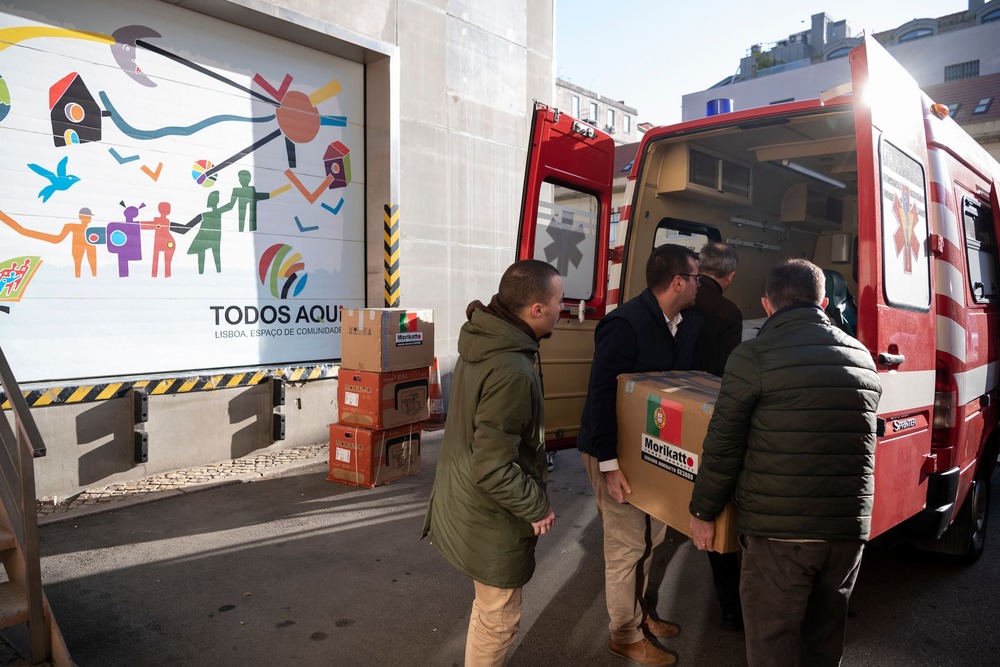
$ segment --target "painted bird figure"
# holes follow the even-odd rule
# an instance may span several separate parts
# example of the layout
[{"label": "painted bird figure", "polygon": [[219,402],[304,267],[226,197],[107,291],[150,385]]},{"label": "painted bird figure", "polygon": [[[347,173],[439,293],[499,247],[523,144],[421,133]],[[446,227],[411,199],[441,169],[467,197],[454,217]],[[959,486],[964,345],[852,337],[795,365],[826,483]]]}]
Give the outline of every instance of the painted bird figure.
[{"label": "painted bird figure", "polygon": [[47,201],[57,190],[66,190],[79,181],[80,177],[73,175],[68,175],[66,172],[68,160],[68,156],[64,156],[58,164],[56,174],[36,164],[27,164],[28,167],[37,174],[46,178],[51,182],[38,193],[38,197],[42,198],[43,203]]}]

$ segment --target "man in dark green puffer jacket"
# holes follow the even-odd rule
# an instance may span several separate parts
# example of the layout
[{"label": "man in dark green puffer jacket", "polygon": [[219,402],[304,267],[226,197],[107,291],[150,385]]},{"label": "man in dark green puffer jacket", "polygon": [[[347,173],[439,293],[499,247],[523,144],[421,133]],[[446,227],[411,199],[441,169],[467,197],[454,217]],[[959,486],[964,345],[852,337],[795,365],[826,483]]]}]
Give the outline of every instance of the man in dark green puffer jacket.
[{"label": "man in dark green puffer jacket", "polygon": [[871,354],[860,342],[833,326],[825,315],[824,278],[821,269],[804,260],[790,260],[777,265],[769,275],[762,303],[769,317],[756,338],[737,347],[727,362],[718,400],[708,430],[691,502],[693,542],[698,549],[711,549],[715,518],[732,496],[737,504],[737,523],[743,548],[741,587],[748,659],[751,667],[766,665],[838,665],[842,657],[848,602],[859,569],[864,541],[868,539],[872,506],[876,415],[881,389]]},{"label": "man in dark green puffer jacket", "polygon": [[467,636],[465,666],[502,666],[508,649],[517,634],[521,612],[521,588],[531,579],[535,566],[534,551],[537,539],[552,527],[555,517],[546,493],[546,463],[541,380],[535,366],[540,340],[550,335],[560,315],[563,295],[562,279],[554,267],[538,260],[522,260],[509,267],[501,279],[499,289],[488,306],[476,301],[467,308],[468,321],[462,326],[458,343],[459,359],[454,371],[448,415],[431,497],[422,533],[454,567],[474,580],[475,595]]}]

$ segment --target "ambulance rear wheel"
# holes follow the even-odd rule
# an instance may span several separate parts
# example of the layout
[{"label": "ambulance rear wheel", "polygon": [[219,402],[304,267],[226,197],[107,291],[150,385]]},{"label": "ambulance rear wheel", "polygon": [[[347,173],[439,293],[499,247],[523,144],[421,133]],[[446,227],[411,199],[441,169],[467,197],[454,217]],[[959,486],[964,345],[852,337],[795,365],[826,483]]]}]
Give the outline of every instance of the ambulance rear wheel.
[{"label": "ambulance rear wheel", "polygon": [[[991,481],[988,476],[980,475],[974,479],[953,526],[949,528],[948,533],[954,532],[952,538],[957,540],[955,554],[956,558],[960,563],[970,564],[974,562],[982,555],[985,545],[986,530],[988,525],[991,489]],[[948,538],[947,533],[942,539]]]}]

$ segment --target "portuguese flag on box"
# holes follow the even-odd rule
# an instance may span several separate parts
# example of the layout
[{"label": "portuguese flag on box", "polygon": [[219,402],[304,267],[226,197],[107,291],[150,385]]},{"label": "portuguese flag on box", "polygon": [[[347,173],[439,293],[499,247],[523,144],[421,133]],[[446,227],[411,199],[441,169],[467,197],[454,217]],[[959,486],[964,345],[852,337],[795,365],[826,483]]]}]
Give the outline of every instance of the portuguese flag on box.
[{"label": "portuguese flag on box", "polygon": [[665,442],[676,445],[680,444],[681,440],[683,406],[679,403],[667,399],[657,394],[649,394],[647,398],[646,423],[645,433]]},{"label": "portuguese flag on box", "polygon": [[402,333],[418,331],[418,313],[411,311],[401,313],[399,323],[399,332]]}]

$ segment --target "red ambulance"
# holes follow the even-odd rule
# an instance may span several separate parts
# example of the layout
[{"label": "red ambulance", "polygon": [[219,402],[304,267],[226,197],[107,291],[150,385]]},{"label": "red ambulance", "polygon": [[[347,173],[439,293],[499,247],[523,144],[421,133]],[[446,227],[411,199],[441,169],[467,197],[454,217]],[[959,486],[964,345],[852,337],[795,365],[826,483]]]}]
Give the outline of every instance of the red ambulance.
[{"label": "red ambulance", "polygon": [[830,313],[872,352],[884,388],[878,414],[886,423],[877,443],[872,538],[893,529],[932,548],[972,561],[982,552],[988,515],[991,476],[998,457],[998,389],[1000,369],[1000,277],[998,243],[1000,165],[916,85],[907,72],[870,36],[850,54],[852,84],[820,99],[792,102],[708,117],[645,132],[627,179],[624,204],[612,218],[614,140],[595,128],[541,104],[535,107],[517,256],[550,261],[563,273],[568,307],[553,338],[542,344],[549,449],[573,446],[586,391],[596,323],[607,311],[643,290],[645,260],[661,243],[680,243],[696,250],[711,239],[730,243],[741,255],[735,282],[725,294],[743,310],[747,338],[765,318],[759,300],[768,270],[783,257],[804,257],[822,267],[832,288]]}]

